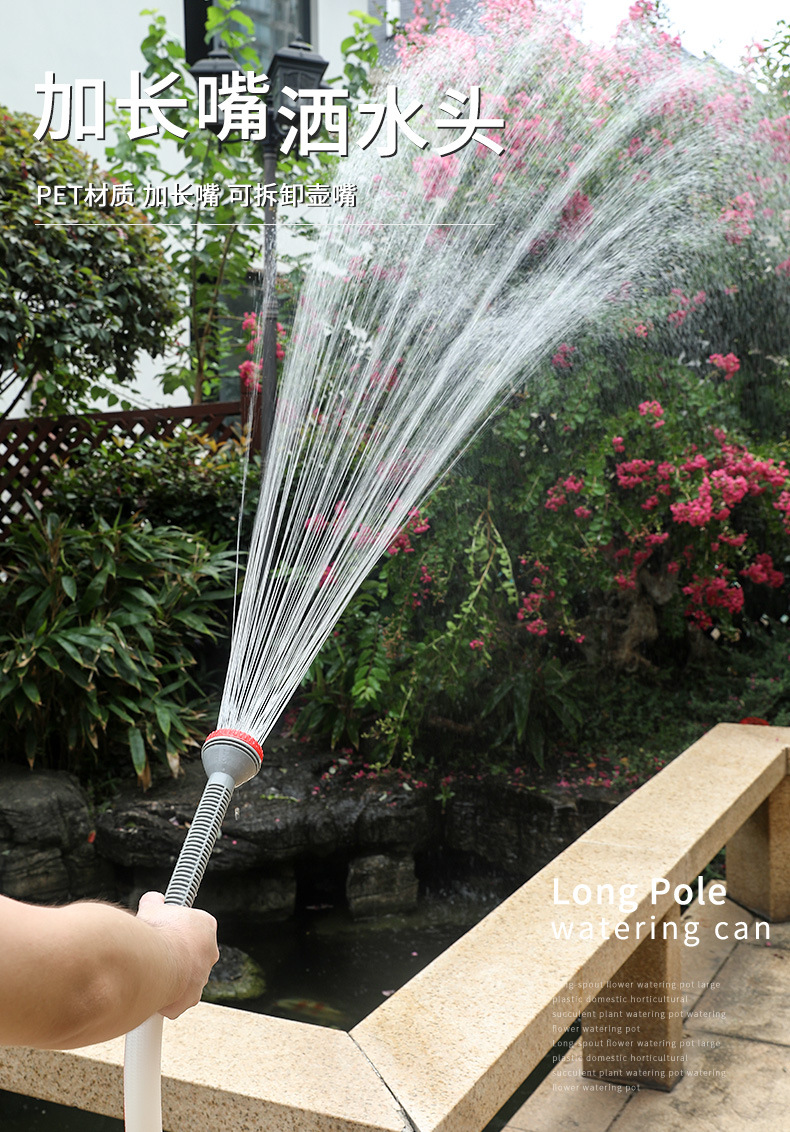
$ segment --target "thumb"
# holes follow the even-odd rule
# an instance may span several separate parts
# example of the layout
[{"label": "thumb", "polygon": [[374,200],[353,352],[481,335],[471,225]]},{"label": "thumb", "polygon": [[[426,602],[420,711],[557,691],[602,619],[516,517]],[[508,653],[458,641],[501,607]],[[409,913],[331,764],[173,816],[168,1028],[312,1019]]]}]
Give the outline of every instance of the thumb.
[{"label": "thumb", "polygon": [[143,894],[140,898],[138,905],[138,911],[148,908],[152,908],[164,905],[165,898],[163,893],[155,891],[151,891]]}]

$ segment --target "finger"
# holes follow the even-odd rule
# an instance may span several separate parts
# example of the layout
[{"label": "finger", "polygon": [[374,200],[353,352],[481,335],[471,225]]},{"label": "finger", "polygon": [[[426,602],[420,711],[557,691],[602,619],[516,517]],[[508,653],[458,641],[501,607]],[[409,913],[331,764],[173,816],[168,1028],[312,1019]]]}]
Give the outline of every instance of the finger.
[{"label": "finger", "polygon": [[164,905],[165,897],[161,892],[151,891],[143,894],[140,898],[138,905],[138,911],[150,907],[155,907]]}]

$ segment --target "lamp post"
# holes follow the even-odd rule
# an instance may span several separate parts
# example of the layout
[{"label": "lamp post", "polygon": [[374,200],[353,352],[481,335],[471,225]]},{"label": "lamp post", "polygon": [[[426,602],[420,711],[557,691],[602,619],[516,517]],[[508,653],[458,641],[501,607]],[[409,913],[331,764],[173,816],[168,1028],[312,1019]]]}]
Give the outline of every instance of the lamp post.
[{"label": "lamp post", "polygon": [[[266,453],[274,419],[277,381],[277,335],[278,307],[276,293],[276,258],[277,252],[276,229],[276,182],[277,162],[283,135],[277,115],[280,105],[299,115],[299,92],[317,88],[329,63],[299,39],[275,52],[268,70],[270,92],[268,108],[266,137],[262,144],[264,182],[267,188],[264,211],[264,291],[265,303],[262,351],[261,392],[262,413],[261,446]],[[284,87],[297,93],[296,100],[284,93]]]},{"label": "lamp post", "polygon": [[[244,420],[250,426],[252,441],[265,455],[274,420],[277,380],[277,331],[276,264],[277,249],[276,230],[277,162],[284,133],[278,118],[279,107],[286,107],[298,118],[300,110],[299,93],[319,88],[328,63],[305,42],[296,40],[275,52],[268,70],[269,96],[267,103],[265,139],[261,142],[263,173],[266,191],[264,195],[264,289],[263,334],[261,364],[261,395],[250,420]],[[219,37],[215,37],[209,55],[194,63],[189,69],[203,98],[212,84],[215,91],[227,85],[230,74],[242,70],[229,53]],[[205,114],[204,119],[212,132],[219,134],[223,125],[221,116]],[[256,402],[242,391],[243,417],[249,415],[249,406]],[[284,93],[284,88],[296,93],[296,98]]]}]

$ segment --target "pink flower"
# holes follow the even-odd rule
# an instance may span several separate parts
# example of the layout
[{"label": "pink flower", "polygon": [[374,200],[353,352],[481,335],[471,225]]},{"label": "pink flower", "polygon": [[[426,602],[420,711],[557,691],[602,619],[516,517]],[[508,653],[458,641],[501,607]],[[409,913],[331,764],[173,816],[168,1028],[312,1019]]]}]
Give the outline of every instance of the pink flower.
[{"label": "pink flower", "polygon": [[732,353],[725,355],[719,354],[713,354],[708,357],[708,363],[723,371],[725,380],[731,380],[732,376],[740,369],[740,360]]},{"label": "pink flower", "polygon": [[747,192],[740,195],[730,202],[730,207],[722,210],[719,218],[720,222],[726,224],[728,229],[725,238],[729,243],[737,245],[752,233],[751,222],[754,218],[756,210],[756,203],[754,197]]},{"label": "pink flower", "polygon": [[239,365],[239,371],[242,383],[245,389],[260,392],[262,388],[261,384],[257,377],[262,367],[257,363],[251,360],[247,360]]},{"label": "pink flower", "polygon": [[565,369],[570,369],[572,366],[572,354],[576,352],[577,348],[569,345],[566,343],[562,343],[551,360],[552,365],[558,368]]},{"label": "pink flower", "polygon": [[592,221],[593,215],[593,209],[589,197],[577,189],[572,196],[566,203],[562,209],[559,234],[572,238],[581,234],[589,225]]},{"label": "pink flower", "polygon": [[756,584],[764,584],[774,588],[780,588],[784,582],[784,574],[774,568],[772,557],[769,553],[757,554],[754,562],[740,572],[742,576],[746,577]]},{"label": "pink flower", "polygon": [[657,419],[663,416],[664,410],[658,401],[645,401],[639,404],[638,411],[641,416],[651,416]]},{"label": "pink flower", "polygon": [[633,590],[636,588],[636,582],[634,578],[630,576],[626,576],[623,572],[618,572],[615,576],[614,580],[620,590],[624,591]]},{"label": "pink flower", "polygon": [[459,166],[459,159],[452,155],[442,156],[436,154],[426,157],[416,157],[411,165],[422,181],[425,200],[429,201],[437,198],[448,199],[455,193],[457,186],[453,181],[457,174]]},{"label": "pink flower", "polygon": [[469,642],[470,649],[474,651],[485,647],[484,641],[481,639],[474,639]]},{"label": "pink flower", "polygon": [[634,332],[636,336],[643,339],[648,337],[649,330],[646,324],[641,323],[634,327]]},{"label": "pink flower", "polygon": [[539,618],[528,623],[525,627],[527,631],[533,635],[540,636],[546,635],[548,631],[548,627],[545,621]]}]

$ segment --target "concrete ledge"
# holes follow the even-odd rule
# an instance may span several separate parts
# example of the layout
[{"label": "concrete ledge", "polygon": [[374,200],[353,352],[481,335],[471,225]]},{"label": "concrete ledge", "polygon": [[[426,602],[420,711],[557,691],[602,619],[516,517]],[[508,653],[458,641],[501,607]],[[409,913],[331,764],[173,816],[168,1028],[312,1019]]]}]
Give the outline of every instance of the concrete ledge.
[{"label": "concrete ledge", "polygon": [[[554,1044],[557,1034],[552,1009],[560,996],[571,1014],[579,1014],[636,949],[635,922],[663,918],[673,903],[671,887],[691,881],[787,775],[790,729],[720,724],[637,791],[349,1033],[203,1004],[165,1028],[163,1106],[167,1132],[199,1128],[299,1132],[479,1132]],[[68,1053],[0,1049],[0,1087],[116,1116],[120,1115],[122,1045],[120,1041]],[[558,908],[554,903],[554,878],[566,894],[579,884],[634,884],[637,910],[623,915],[616,907]],[[629,938],[556,939],[552,925],[559,920],[600,918],[630,925]],[[655,876],[670,880],[670,892],[651,904],[651,881]]]},{"label": "concrete ledge", "polygon": [[[200,1004],[175,1022],[165,1021],[162,1063],[163,1124],[167,1132],[207,1129],[216,1132],[304,1132],[411,1132],[411,1127],[386,1086],[347,1033],[220,1006]],[[123,1117],[123,1038],[109,1042],[66,1052],[0,1048],[0,1081],[5,1089],[119,1118]]]}]

